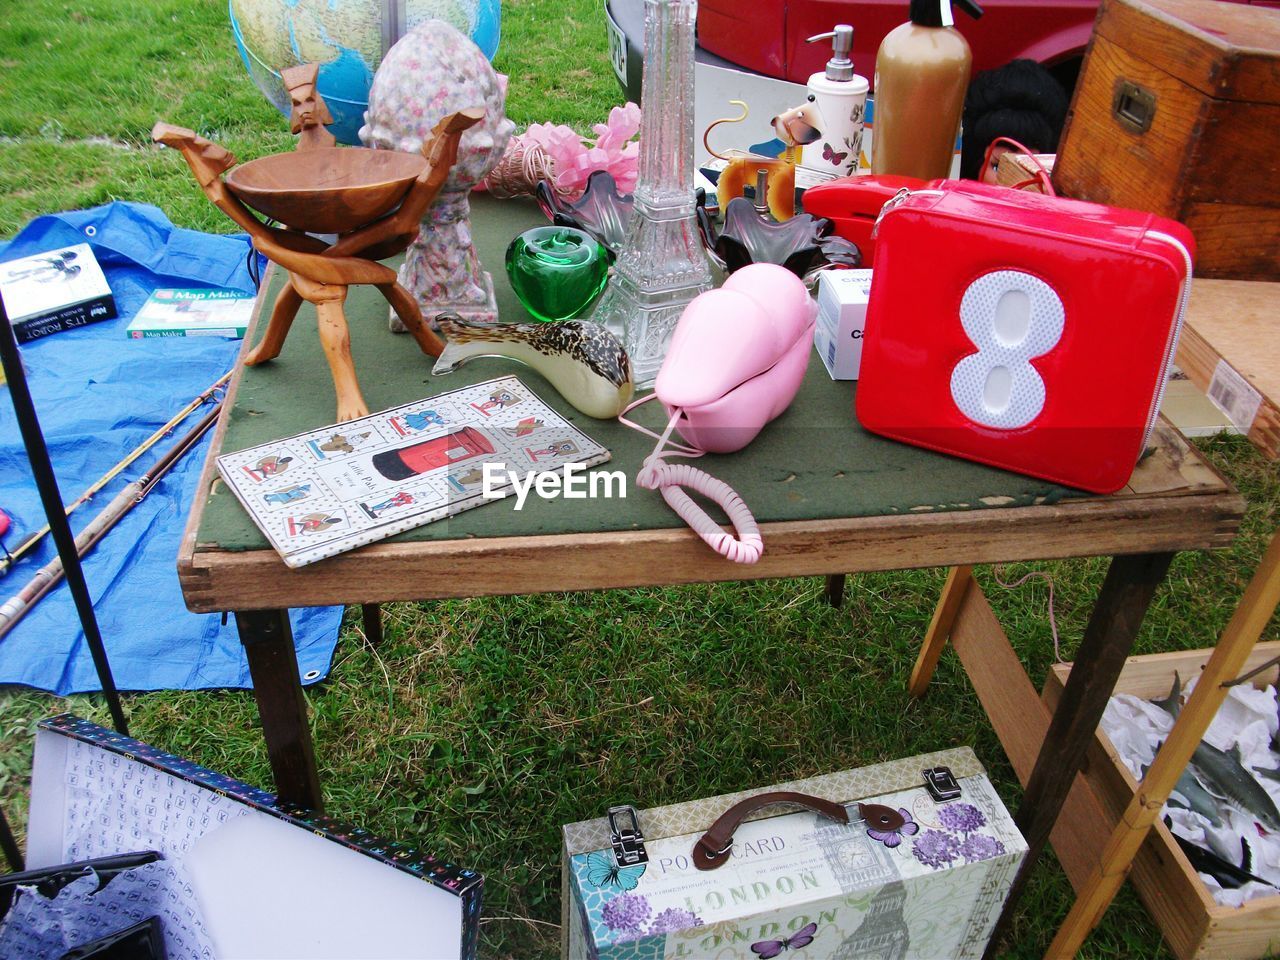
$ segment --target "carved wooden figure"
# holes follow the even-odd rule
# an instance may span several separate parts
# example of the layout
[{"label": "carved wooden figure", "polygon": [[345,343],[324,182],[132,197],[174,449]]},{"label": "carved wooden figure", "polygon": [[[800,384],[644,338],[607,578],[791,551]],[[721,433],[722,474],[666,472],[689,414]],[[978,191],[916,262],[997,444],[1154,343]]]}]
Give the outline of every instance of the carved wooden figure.
[{"label": "carved wooden figure", "polygon": [[[418,233],[423,214],[436,197],[456,158],[461,133],[483,119],[484,109],[474,108],[449,114],[436,125],[419,154],[336,146],[323,125],[332,119],[315,87],[316,65],[304,65],[284,72],[293,102],[292,131],[300,135],[296,152],[272,155],[238,166],[232,153],[188,130],[160,122],[152,129],[153,140],[180,151],[208,199],[251,235],[255,248],[287,271],[290,278],[276,299],[266,331],[260,343],[244,357],[250,366],[277,358],[303,300],[316,305],[319,335],[334,378],[339,422],[365,416],[369,412],[357,381],[343,306],[350,284],[376,285],[427,356],[439,357],[444,345],[425,323],[416,300],[397,282],[395,270],[376,261],[402,253]],[[283,224],[283,228],[264,224],[250,209]],[[315,238],[312,233],[338,234],[332,245]]]},{"label": "carved wooden figure", "polygon": [[332,147],[336,145],[336,138],[327,129],[327,125],[333,122],[333,118],[316,88],[319,65],[312,63],[285,68],[282,72],[282,80],[291,97],[291,132],[300,136],[298,149],[317,146]]}]

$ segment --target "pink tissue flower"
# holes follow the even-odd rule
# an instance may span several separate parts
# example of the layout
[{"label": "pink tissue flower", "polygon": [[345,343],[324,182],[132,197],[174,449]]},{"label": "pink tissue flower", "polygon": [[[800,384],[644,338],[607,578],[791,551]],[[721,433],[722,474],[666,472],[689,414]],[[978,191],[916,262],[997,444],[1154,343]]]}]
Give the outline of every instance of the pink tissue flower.
[{"label": "pink tissue flower", "polygon": [[606,170],[612,174],[621,193],[632,192],[636,186],[639,145],[631,139],[639,132],[641,112],[638,104],[629,103],[612,109],[606,123],[593,125],[596,141],[583,138],[567,125],[532,124],[520,137],[524,142],[540,145],[554,163],[554,184],[557,192],[569,199],[575,199],[584,191],[588,176],[597,170]]}]

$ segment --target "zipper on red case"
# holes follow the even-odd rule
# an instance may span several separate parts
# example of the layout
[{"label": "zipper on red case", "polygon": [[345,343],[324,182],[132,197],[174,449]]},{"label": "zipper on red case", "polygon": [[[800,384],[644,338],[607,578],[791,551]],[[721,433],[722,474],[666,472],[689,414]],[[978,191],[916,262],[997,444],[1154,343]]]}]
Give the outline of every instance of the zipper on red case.
[{"label": "zipper on red case", "polygon": [[1179,296],[1175,320],[1166,343],[1164,360],[1161,367],[1159,384],[1156,395],[1148,416],[1142,443],[1143,450],[1149,442],[1159,415],[1159,411],[1167,386],[1170,368],[1174,362],[1178,342],[1185,319],[1191,289],[1193,266],[1191,255],[1183,243],[1173,236],[1154,230],[1148,230],[1144,235],[1149,238],[1170,245],[1181,254],[1185,265],[1185,275]]},{"label": "zipper on red case", "polygon": [[881,221],[891,211],[906,202],[909,198],[917,196],[945,196],[944,191],[935,189],[912,190],[907,187],[902,187],[888,200],[882,206],[873,225],[870,237],[873,241],[876,238]]}]

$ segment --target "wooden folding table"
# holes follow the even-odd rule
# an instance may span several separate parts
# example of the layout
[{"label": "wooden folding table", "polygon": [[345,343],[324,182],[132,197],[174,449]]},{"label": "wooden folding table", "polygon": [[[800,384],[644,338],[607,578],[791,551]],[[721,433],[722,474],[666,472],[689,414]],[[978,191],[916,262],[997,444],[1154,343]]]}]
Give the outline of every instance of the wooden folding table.
[{"label": "wooden folding table", "polygon": [[[605,589],[915,568],[1091,556],[1113,556],[1058,711],[1043,726],[1038,746],[1017,745],[1035,755],[1016,819],[1030,846],[1019,887],[1042,850],[1146,611],[1175,551],[1219,548],[1231,541],[1244,510],[1241,498],[1173,429],[1162,423],[1128,487],[1115,496],[1095,497],[880,439],[862,431],[852,417],[852,385],[831,382],[815,356],[797,402],[743,453],[706,459],[706,468],[738,489],[760,519],[766,552],[755,566],[733,565],[712,552],[674,517],[656,495],[633,487],[623,501],[528,501],[518,514],[509,501],[486,506],[304,568],[288,570],[214,473],[213,455],[323,427],[332,415],[332,385],[305,306],[279,361],[237,372],[177,562],[186,601],[194,611],[234,611],[247,654],[277,790],[283,798],[321,810],[323,802],[288,620],[288,607]],[[536,393],[613,451],[612,467],[633,477],[652,442],[612,422],[594,421],[577,414],[535,373],[501,360],[477,360],[448,377],[434,378],[411,342],[387,332],[385,305],[368,292],[354,291],[348,306],[353,349],[371,409],[385,408],[471,383],[515,373]],[[951,634],[982,703],[999,733],[1034,688],[982,596],[972,589]],[[482,262],[496,266],[509,239],[539,219],[531,206],[482,199],[475,204],[473,226]],[[523,316],[504,280],[495,276],[503,318]],[[269,302],[282,278],[268,276],[259,302]],[[245,345],[261,332],[257,318]]]}]

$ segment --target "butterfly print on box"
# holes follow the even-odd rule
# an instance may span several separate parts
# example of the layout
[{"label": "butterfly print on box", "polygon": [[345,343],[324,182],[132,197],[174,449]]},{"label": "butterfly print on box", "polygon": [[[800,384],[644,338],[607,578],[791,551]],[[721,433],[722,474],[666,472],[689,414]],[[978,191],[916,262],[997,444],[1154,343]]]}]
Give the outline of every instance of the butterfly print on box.
[{"label": "butterfly print on box", "polygon": [[801,949],[809,945],[813,940],[817,931],[817,923],[809,923],[791,937],[778,940],[766,940],[753,943],[750,947],[751,951],[763,960],[771,960],[785,951],[793,951]]},{"label": "butterfly print on box", "polygon": [[603,889],[616,889],[624,891],[635,890],[646,869],[646,864],[642,864],[620,867],[609,853],[601,851],[591,854],[587,859],[587,880],[592,886]]}]

